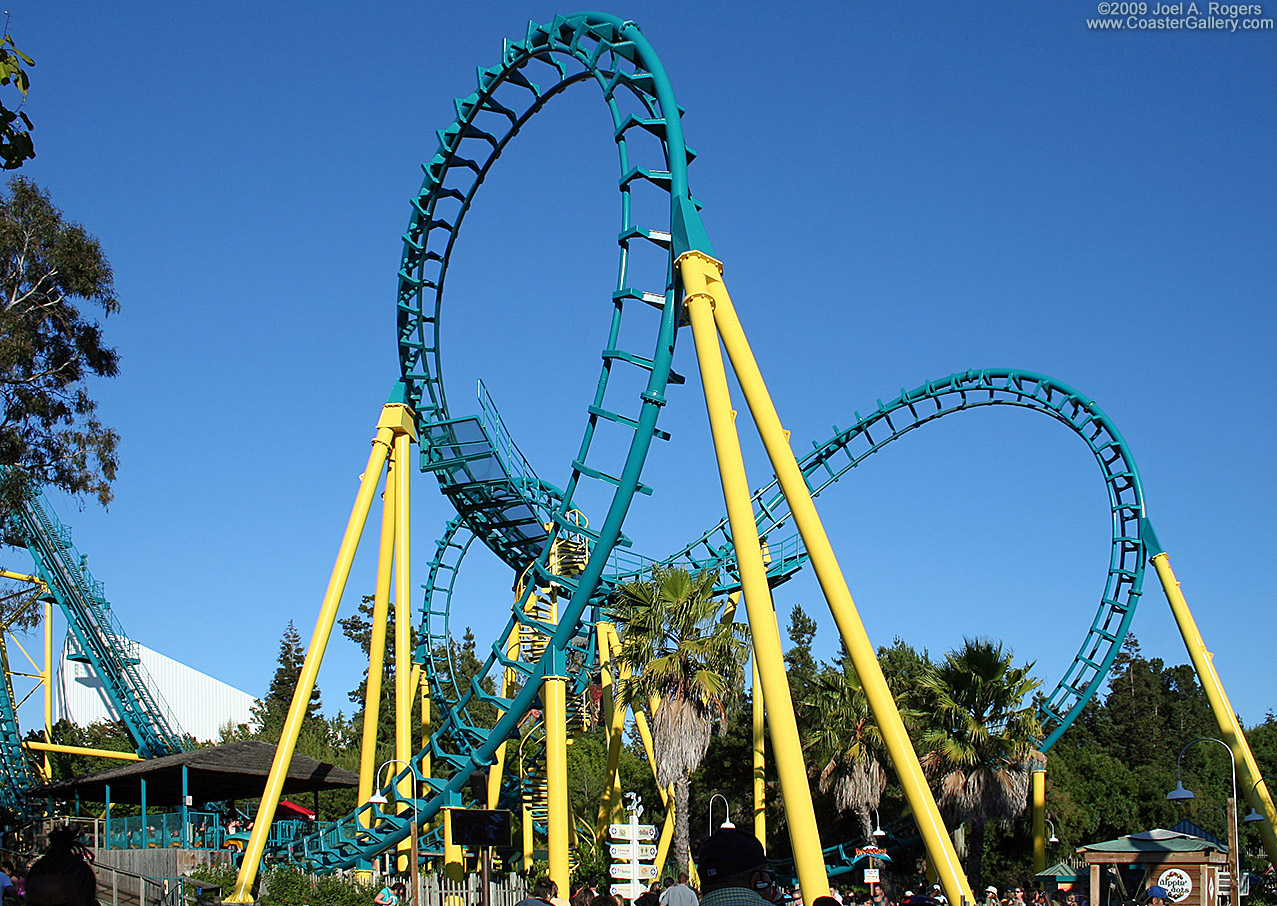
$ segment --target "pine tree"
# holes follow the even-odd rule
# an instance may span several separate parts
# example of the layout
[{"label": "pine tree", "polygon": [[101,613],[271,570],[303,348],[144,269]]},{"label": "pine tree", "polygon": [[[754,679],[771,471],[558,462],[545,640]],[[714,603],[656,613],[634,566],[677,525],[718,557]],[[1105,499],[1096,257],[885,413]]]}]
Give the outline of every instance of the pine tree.
[{"label": "pine tree", "polygon": [[[259,727],[259,737],[275,741],[279,740],[305,660],[305,651],[302,647],[300,635],[290,619],[281,639],[277,667],[266,695],[251,711]],[[303,723],[303,731],[326,733],[326,723],[322,716],[322,698],[320,689],[317,682],[311,693]]]},{"label": "pine tree", "polygon": [[816,621],[806,614],[801,605],[795,604],[791,611],[789,624],[787,631],[791,646],[784,656],[792,699],[796,702],[800,702],[808,698],[816,679],[817,667],[811,648],[817,629]]}]

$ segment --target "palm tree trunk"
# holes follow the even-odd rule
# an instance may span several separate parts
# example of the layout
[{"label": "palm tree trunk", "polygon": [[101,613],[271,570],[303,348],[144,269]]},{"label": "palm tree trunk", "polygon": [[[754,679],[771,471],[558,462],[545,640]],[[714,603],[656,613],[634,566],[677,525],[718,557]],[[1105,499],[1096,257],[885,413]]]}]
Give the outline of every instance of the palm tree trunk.
[{"label": "palm tree trunk", "polygon": [[986,832],[986,823],[981,821],[972,825],[968,850],[968,877],[975,880],[976,884],[983,883],[982,870],[982,864],[984,852]]},{"label": "palm tree trunk", "polygon": [[680,872],[687,871],[690,852],[688,811],[689,805],[689,781],[687,775],[680,775],[674,783],[675,828],[674,841],[674,858]]}]

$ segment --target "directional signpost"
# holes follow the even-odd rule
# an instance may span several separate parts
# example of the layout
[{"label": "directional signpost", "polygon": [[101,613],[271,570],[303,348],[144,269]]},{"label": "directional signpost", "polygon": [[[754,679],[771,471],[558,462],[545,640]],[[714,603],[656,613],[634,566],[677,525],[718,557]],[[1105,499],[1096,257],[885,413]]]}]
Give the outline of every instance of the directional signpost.
[{"label": "directional signpost", "polygon": [[614,842],[609,844],[609,854],[614,861],[610,867],[611,878],[624,882],[612,884],[609,891],[614,895],[633,901],[647,890],[645,882],[659,877],[654,863],[657,853],[657,846],[643,842],[656,840],[656,826],[639,824],[639,818],[643,812],[643,806],[635,793],[626,793],[627,807],[630,819],[628,824],[613,824],[609,826],[609,835]]}]

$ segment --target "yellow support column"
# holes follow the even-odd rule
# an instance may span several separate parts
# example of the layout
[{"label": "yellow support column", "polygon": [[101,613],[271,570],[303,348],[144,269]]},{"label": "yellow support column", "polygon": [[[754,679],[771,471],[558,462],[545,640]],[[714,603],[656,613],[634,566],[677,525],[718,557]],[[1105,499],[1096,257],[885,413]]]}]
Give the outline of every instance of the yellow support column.
[{"label": "yellow support column", "polygon": [[657,854],[654,863],[658,876],[665,877],[664,869],[673,843],[676,821],[676,807],[674,803],[673,784],[664,789],[658,788],[662,801],[665,805],[666,811],[658,841]]},{"label": "yellow support column", "polygon": [[[411,603],[412,593],[410,559],[410,482],[412,471],[410,467],[412,436],[400,433],[394,440],[394,461],[387,487],[393,487],[395,496],[395,703],[396,735],[395,758],[405,764],[409,764],[413,753],[413,741],[411,732],[412,692],[410,685],[412,652],[411,647]],[[413,848],[413,842],[405,838],[398,845],[399,857],[397,861],[400,872],[405,869]],[[411,773],[400,783],[398,791],[401,799],[415,797]],[[410,805],[405,802],[400,810],[401,814],[410,812]]]},{"label": "yellow support column", "polygon": [[[454,883],[459,883],[464,880],[463,850],[461,846],[455,842],[452,827],[452,808],[444,808],[444,875],[447,880]],[[460,898],[448,897],[444,906],[464,906]]]},{"label": "yellow support column", "polygon": [[549,877],[557,883],[561,896],[570,890],[569,850],[570,840],[566,760],[567,735],[566,688],[566,676],[554,675],[544,677],[542,685],[543,690],[548,811],[547,825]]},{"label": "yellow support column", "polygon": [[525,872],[529,870],[532,863],[535,846],[535,831],[532,811],[530,807],[530,792],[524,788],[521,792],[520,800],[521,804],[521,820],[522,868]]},{"label": "yellow support column", "polygon": [[619,762],[624,740],[625,707],[619,703],[616,687],[619,677],[613,676],[614,664],[612,656],[615,647],[613,643],[616,633],[612,623],[598,622],[595,627],[602,688],[602,720],[607,729],[608,748],[604,790],[596,822],[596,838],[601,841],[606,840],[608,828],[611,823],[620,823],[619,813],[624,813],[623,795],[619,775]]},{"label": "yellow support column", "polygon": [[[950,903],[975,903],[974,899],[898,711],[813,502],[808,487],[795,458],[723,282],[721,264],[703,253],[691,250],[677,259],[686,292],[712,298],[714,321],[805,546],[823,592],[857,672],[928,851]],[[767,685],[767,698],[775,743],[775,701]],[[780,750],[775,755],[779,769]],[[748,524],[753,526],[751,509]]]},{"label": "yellow support column", "polygon": [[363,529],[395,435],[413,431],[411,411],[405,405],[389,404],[384,407],[372,448],[338,553],[286,719],[233,891],[224,902],[253,903],[252,887],[258,873],[266,842],[325,650]]},{"label": "yellow support column", "polygon": [[685,291],[684,304],[692,327],[720,476],[739,567],[755,656],[766,699],[776,764],[785,804],[796,869],[805,903],[829,894],[829,885],[785,669],[778,627],[752,509],[750,491],[734,422],[725,370],[714,325],[714,299],[708,294],[693,252],[680,257]]},{"label": "yellow support column", "polygon": [[1189,655],[1217,722],[1221,738],[1233,751],[1240,781],[1246,788],[1245,800],[1267,817],[1267,821],[1257,822],[1270,862],[1277,866],[1277,833],[1273,830],[1277,820],[1277,810],[1251,750],[1213,665],[1213,656],[1207,648],[1164,551],[1151,558]]},{"label": "yellow support column", "polygon": [[[45,726],[44,733],[46,743],[52,743],[51,733],[53,722],[52,692],[53,648],[52,634],[53,616],[53,601],[46,598],[43,603],[44,667],[41,679],[43,685],[44,713]],[[51,761],[47,752],[43,759],[43,777],[47,781],[52,779]]]},{"label": "yellow support column", "polygon": [[1045,769],[1036,769],[1031,772],[1031,810],[1033,841],[1033,865],[1035,874],[1044,870],[1046,865],[1045,808],[1046,776]]},{"label": "yellow support column", "polygon": [[[378,568],[374,589],[374,605],[369,644],[369,664],[366,684],[365,707],[361,743],[360,780],[358,790],[358,805],[367,802],[373,791],[376,781],[376,747],[384,669],[385,646],[393,568],[395,525],[395,495],[393,491],[393,464],[387,476],[386,486],[382,496],[382,513]],[[360,814],[360,821],[367,827],[371,822],[371,812]]]},{"label": "yellow support column", "polygon": [[[487,806],[489,810],[496,809],[504,776],[509,740],[501,742],[497,750],[495,762],[489,769],[487,789]],[[512,667],[505,667],[503,673],[501,692],[502,698],[511,698],[516,690],[517,673]],[[518,636],[519,624],[515,622],[507,636],[505,649],[507,657],[514,661],[518,657]]]},{"label": "yellow support column", "polygon": [[765,702],[756,659],[751,659],[752,687],[753,691],[752,714],[753,742],[752,764],[753,772],[753,819],[754,835],[766,849],[767,841],[766,831],[765,770]]},{"label": "yellow support column", "polygon": [[25,749],[47,753],[51,752],[83,755],[130,761],[143,761],[142,756],[132,752],[125,752],[87,747],[71,746],[31,741],[23,741],[21,745]]},{"label": "yellow support column", "polygon": [[432,732],[431,728],[432,722],[431,701],[429,687],[423,680],[420,687],[420,710],[422,722],[422,746],[423,754],[420,765],[421,777],[428,778],[432,776],[432,757],[428,747]]}]

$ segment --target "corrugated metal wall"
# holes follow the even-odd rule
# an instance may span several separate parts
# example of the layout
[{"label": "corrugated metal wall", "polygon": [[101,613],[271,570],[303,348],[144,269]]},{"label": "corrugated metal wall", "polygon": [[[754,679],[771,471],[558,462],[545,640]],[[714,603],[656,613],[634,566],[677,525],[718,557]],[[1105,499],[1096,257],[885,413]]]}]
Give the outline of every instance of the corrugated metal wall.
[{"label": "corrugated metal wall", "polygon": [[[251,708],[256,701],[254,697],[228,684],[199,672],[173,659],[138,644],[135,651],[184,731],[198,740],[218,740],[220,728],[227,723],[248,723],[251,719]],[[102,683],[90,664],[70,659],[67,654],[72,650],[68,637],[64,642],[55,682],[55,718],[63,718],[82,726],[98,721],[118,719],[102,688]]]}]

